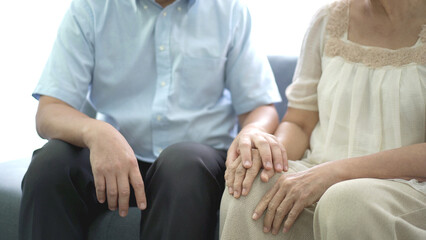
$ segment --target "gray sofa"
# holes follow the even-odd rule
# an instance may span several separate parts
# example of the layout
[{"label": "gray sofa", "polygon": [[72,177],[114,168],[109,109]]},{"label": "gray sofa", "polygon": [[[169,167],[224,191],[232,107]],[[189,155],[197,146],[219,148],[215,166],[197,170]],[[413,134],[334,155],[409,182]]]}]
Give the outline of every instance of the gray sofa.
[{"label": "gray sofa", "polygon": [[[18,239],[18,224],[19,208],[21,196],[21,189],[20,187],[22,178],[25,173],[31,159],[18,159],[0,163],[0,240],[14,240]],[[89,236],[89,240],[105,240],[109,239],[132,240],[138,240],[140,212],[137,208],[132,208],[126,218],[120,218],[116,212],[106,212],[95,220],[90,229]],[[297,59],[293,57],[277,56],[269,56],[269,60],[282,96],[283,102],[275,104],[281,118],[285,112],[287,107],[287,103],[284,92],[289,83],[291,82]],[[86,113],[93,116],[94,112],[86,109]]]}]

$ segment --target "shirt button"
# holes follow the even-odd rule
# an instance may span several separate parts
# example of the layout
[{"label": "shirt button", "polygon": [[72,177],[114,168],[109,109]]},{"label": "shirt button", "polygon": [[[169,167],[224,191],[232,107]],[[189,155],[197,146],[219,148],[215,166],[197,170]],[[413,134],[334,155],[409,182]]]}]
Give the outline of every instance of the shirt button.
[{"label": "shirt button", "polygon": [[180,7],[178,7],[177,10],[180,11],[183,9]]},{"label": "shirt button", "polygon": [[159,115],[157,115],[157,121],[161,121],[162,117]]},{"label": "shirt button", "polygon": [[160,45],[162,46],[159,46],[159,50],[162,51],[165,49],[164,46]]},{"label": "shirt button", "polygon": [[164,82],[165,81],[161,82],[161,86],[163,87],[167,84]]},{"label": "shirt button", "polygon": [[164,11],[163,16],[167,16],[167,12],[165,12]]}]

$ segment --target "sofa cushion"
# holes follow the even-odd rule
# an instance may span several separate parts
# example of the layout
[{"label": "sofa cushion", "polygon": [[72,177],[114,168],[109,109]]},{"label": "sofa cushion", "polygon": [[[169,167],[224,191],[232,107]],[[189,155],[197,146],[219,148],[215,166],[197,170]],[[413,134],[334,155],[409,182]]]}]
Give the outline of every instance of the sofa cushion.
[{"label": "sofa cushion", "polygon": [[22,159],[4,162],[0,164],[0,234],[0,240],[13,240],[18,239],[18,223],[19,211],[21,195],[21,181],[28,167],[30,162],[29,158],[25,159]]}]

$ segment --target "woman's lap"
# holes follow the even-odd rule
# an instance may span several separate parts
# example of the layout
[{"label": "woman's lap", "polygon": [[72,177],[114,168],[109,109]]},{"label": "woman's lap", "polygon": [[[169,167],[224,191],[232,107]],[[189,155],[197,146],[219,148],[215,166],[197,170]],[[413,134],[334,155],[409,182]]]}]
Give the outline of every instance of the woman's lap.
[{"label": "woman's lap", "polygon": [[[268,183],[264,183],[257,177],[248,196],[235,199],[225,190],[222,199],[220,221],[220,229],[221,239],[348,239],[375,238],[385,239],[389,238],[414,239],[426,239],[426,195],[406,184],[389,180],[373,179],[358,179],[345,181],[335,184],[326,191],[317,204],[307,208],[302,212],[290,231],[284,235],[281,231],[276,237],[270,233],[263,233],[263,217],[254,222],[251,217],[257,204],[263,196],[274,184],[281,174],[288,174],[283,172],[274,176]],[[299,162],[291,161],[289,173],[306,170],[306,166]]]}]

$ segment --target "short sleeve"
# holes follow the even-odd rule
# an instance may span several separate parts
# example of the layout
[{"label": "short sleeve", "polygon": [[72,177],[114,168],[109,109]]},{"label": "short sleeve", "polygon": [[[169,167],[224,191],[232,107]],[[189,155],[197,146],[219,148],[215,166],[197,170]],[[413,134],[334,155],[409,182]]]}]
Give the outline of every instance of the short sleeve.
[{"label": "short sleeve", "polygon": [[242,114],[250,111],[261,105],[269,104],[282,101],[270,66],[267,58],[255,45],[252,38],[252,34],[251,17],[247,6],[241,4],[239,0],[234,8],[230,27],[233,34],[227,56],[226,73],[226,88],[230,90],[232,99],[233,106],[237,114]]},{"label": "short sleeve", "polygon": [[33,92],[33,96],[38,99],[43,95],[54,97],[63,101],[78,109],[82,106],[86,98],[91,83],[94,64],[93,27],[93,16],[89,6],[84,0],[74,0],[66,14],[59,28],[57,36],[53,48],[38,84]]},{"label": "short sleeve", "polygon": [[313,111],[318,111],[317,90],[318,83],[322,73],[322,63],[321,59],[323,54],[323,47],[324,37],[328,13],[328,6],[327,6],[320,9],[313,18],[304,38],[300,55],[293,79],[292,83],[286,90],[286,96],[288,100],[288,106],[294,108]]}]

